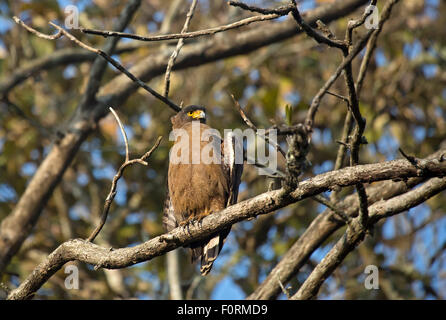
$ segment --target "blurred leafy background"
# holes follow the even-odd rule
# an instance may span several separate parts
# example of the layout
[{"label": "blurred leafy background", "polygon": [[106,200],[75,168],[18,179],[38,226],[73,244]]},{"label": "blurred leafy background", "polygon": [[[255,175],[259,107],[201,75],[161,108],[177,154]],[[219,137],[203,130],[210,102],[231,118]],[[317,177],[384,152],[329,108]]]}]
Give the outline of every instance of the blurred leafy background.
[{"label": "blurred leafy background", "polygon": [[[383,30],[362,90],[361,111],[367,122],[365,134],[369,144],[361,149],[361,163],[370,163],[399,158],[398,147],[419,157],[432,153],[446,137],[446,28],[446,2],[437,0],[407,0],[400,3]],[[302,121],[313,96],[340,63],[342,57],[304,36],[298,36],[251,53],[172,73],[170,96],[173,101],[205,105],[208,109],[210,125],[221,131],[225,128],[246,128],[229,95],[233,93],[257,127],[270,127],[272,123],[286,123],[286,105],[291,106],[293,123]],[[442,194],[407,212],[388,219],[376,228],[374,237],[367,240],[347,258],[322,287],[319,299],[335,299],[446,298],[446,199]],[[87,82],[91,61],[80,61],[45,69],[27,79],[8,93],[8,98],[15,105],[0,104],[0,221],[9,214],[50,148],[58,130],[73,114]],[[124,159],[124,144],[115,120],[109,115],[101,121],[98,129],[85,141],[44,210],[33,232],[13,259],[1,281],[13,287],[19,284],[46,255],[66,239],[88,236],[98,219],[113,176]],[[139,156],[149,149],[159,134],[164,136],[163,142],[150,159],[149,167],[135,166],[128,169],[118,185],[118,192],[107,223],[97,242],[102,245],[116,248],[135,245],[163,233],[161,222],[168,159],[171,110],[139,89],[124,104],[116,107],[129,137],[131,156]],[[314,218],[324,207],[311,200],[305,200],[266,216],[234,225],[227,242],[210,275],[205,278],[199,276],[186,251],[180,250],[182,288],[187,298],[243,299],[255,289]],[[0,4],[0,83],[12,75],[17,69],[62,50],[75,48],[74,44],[66,40],[50,41],[38,38],[15,24],[11,18],[15,14],[42,32],[53,33],[48,21],[64,22],[64,7],[71,4],[80,8],[80,26],[109,30],[126,1],[2,0]],[[114,298],[169,299],[165,260],[163,256],[126,269],[110,271],[94,270],[92,266],[76,263],[80,269],[80,290],[65,290],[63,268],[37,293],[39,299],[109,299]],[[332,170],[346,113],[346,105],[336,97],[326,96],[317,115],[309,159],[312,165],[302,178]],[[235,21],[250,14],[219,1],[200,0],[189,30],[198,30]],[[145,0],[126,31],[144,35],[158,33],[171,1]],[[173,43],[136,43],[132,40],[121,40],[120,45],[132,45],[131,49],[115,56],[126,68],[155,51],[172,50]],[[249,198],[267,190],[270,179],[258,175],[254,166],[246,165],[239,198]],[[293,293],[341,234],[339,230],[315,252],[290,285]],[[381,290],[365,290],[363,268],[370,263],[380,267]],[[331,30],[342,39],[349,18],[362,14],[358,12],[330,24]],[[181,30],[189,1],[185,0],[170,29],[174,32]],[[74,33],[82,40],[98,48],[105,42],[104,38]],[[301,12],[330,1],[300,1]],[[247,1],[261,7],[278,7],[279,1]],[[110,66],[102,82],[107,82],[119,73]],[[331,90],[345,94],[344,83],[339,79]],[[149,84],[161,92],[164,81],[159,77]],[[341,195],[352,193],[352,189],[346,188]],[[261,22],[247,28],[262,28]],[[279,153],[279,167],[285,164]],[[356,58],[354,73],[358,70],[359,62]]]}]

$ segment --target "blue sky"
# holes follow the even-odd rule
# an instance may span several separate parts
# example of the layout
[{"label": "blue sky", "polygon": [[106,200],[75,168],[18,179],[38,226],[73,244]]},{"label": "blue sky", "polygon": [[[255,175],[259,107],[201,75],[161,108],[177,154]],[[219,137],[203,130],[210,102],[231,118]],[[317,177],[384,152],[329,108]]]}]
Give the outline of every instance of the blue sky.
[{"label": "blue sky", "polygon": [[[446,242],[446,217],[438,222],[439,226],[427,226],[419,235],[422,245],[412,249],[414,257],[433,254],[438,245]],[[210,298],[215,299],[242,299],[246,297],[241,289],[229,277],[225,277],[216,287]],[[103,165],[102,154],[99,146],[90,146],[84,143],[83,150],[91,150],[91,157],[98,166],[93,172],[94,178],[111,178],[117,170],[110,165]],[[398,158],[398,142],[386,128],[384,133],[377,144],[380,153],[384,154],[388,160]],[[423,49],[419,40],[404,44],[403,53],[409,60],[415,59],[422,53]],[[430,209],[424,204],[410,210],[407,215],[415,220],[417,224],[421,224],[428,217]],[[14,189],[4,182],[0,187],[0,201],[16,201],[18,196]],[[316,129],[313,138],[315,143],[329,144],[334,142],[331,130],[327,129],[322,132]],[[415,266],[419,272],[437,274],[441,273],[437,264],[430,267],[426,266],[421,258],[415,260]],[[389,238],[395,235],[395,224],[399,218],[394,217],[387,220],[383,226],[384,237]],[[31,160],[23,165],[19,173],[30,178],[37,169],[38,164]],[[118,193],[116,197],[116,202],[122,205],[126,203],[126,191],[128,187],[122,179],[118,187]],[[70,216],[74,219],[78,219],[89,212],[81,203],[70,209]],[[14,24],[10,18],[0,14],[0,34],[7,32]],[[91,1],[81,1],[57,0],[61,8],[71,4],[76,4],[81,11]],[[376,62],[379,67],[386,66],[389,62],[385,52],[379,49],[376,53]],[[428,6],[425,13],[433,17],[437,14],[435,8],[439,5],[439,0],[427,0]],[[331,246],[323,246],[313,253],[312,259],[319,262],[329,250]],[[313,167],[315,175],[332,169],[333,161],[326,161],[322,165]],[[389,262],[396,259],[394,251],[380,244],[379,252],[384,254]],[[423,127],[417,127],[413,133],[416,140],[421,141],[429,134]],[[437,66],[427,64],[422,67],[427,79],[435,74]],[[140,125],[145,128],[149,126],[152,117],[147,113],[143,113],[139,120]],[[215,268],[220,269],[228,262],[229,256],[222,255],[215,263]],[[88,184],[88,176],[80,173],[77,180],[80,186]],[[226,252],[232,252],[236,249],[234,240],[229,240],[225,246]],[[237,265],[238,271],[242,275],[247,272],[246,260]],[[65,71],[67,77],[76,77],[75,67],[69,66]],[[293,102],[300,101],[300,93],[296,91],[287,98]],[[304,1],[301,10],[311,9],[314,5],[314,1]],[[262,248],[264,256],[272,256],[273,252],[268,245]],[[248,87],[243,98],[248,99],[253,95],[254,87]],[[259,77],[259,70],[253,70],[250,75],[254,79]],[[5,5],[2,1],[0,8],[2,12],[6,11]],[[131,128],[127,127],[126,130],[131,140]],[[4,140],[0,139],[0,152],[2,151]],[[0,38],[0,46],[5,46]],[[366,147],[375,151],[373,146]],[[437,236],[434,240],[433,233]],[[118,137],[122,136],[118,132]]]}]

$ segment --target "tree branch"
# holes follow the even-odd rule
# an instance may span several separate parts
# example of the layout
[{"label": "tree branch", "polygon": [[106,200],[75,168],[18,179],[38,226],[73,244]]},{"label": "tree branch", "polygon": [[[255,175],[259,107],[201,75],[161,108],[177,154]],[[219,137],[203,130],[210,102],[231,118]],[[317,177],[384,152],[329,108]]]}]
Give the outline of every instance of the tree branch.
[{"label": "tree branch", "polygon": [[296,4],[295,0],[293,0],[291,5],[292,9],[291,12],[294,19],[300,28],[302,28],[309,37],[313,38],[316,42],[325,44],[331,47],[337,48],[342,50],[343,52],[347,53],[347,45],[342,41],[334,39],[330,39],[324,36],[317,32],[307,23],[303,19],[300,14]]},{"label": "tree branch", "polygon": [[144,36],[128,33],[112,31],[98,30],[94,29],[82,28],[76,29],[84,33],[89,34],[99,35],[105,37],[113,37],[128,38],[140,41],[150,42],[159,41],[173,40],[184,39],[190,39],[204,36],[208,36],[245,26],[255,22],[259,22],[271,20],[276,19],[280,17],[280,15],[274,14],[267,15],[256,16],[244,19],[225,25],[221,26],[197,31],[181,33],[176,33],[163,35],[149,36]]},{"label": "tree branch", "polygon": [[[104,74],[107,67],[107,61],[111,62],[107,59],[104,60],[97,57],[94,61],[91,67],[87,85],[82,98],[81,105],[88,110],[90,104],[95,101],[95,97],[98,91]],[[119,31],[124,30],[141,4],[141,0],[131,0],[126,2],[126,4],[117,20],[113,25],[113,29]],[[106,40],[100,55],[104,58],[104,55],[110,57],[114,52],[119,39],[115,38],[111,38]],[[54,26],[72,41],[90,51],[95,52],[89,49],[89,46],[83,46],[81,41],[80,41],[63,29],[60,28],[50,22],[50,24]]]},{"label": "tree branch", "polygon": [[275,149],[282,154],[284,158],[286,157],[286,153],[285,152],[278,143],[271,141],[268,137],[264,135],[259,133],[257,128],[252,121],[248,118],[238,102],[235,98],[231,93],[231,97],[241,116],[244,121],[248,126],[249,127],[255,131],[256,135],[257,135],[269,144]]},{"label": "tree branch", "polygon": [[328,190],[337,186],[347,186],[362,182],[370,182],[390,179],[414,177],[420,175],[424,177],[441,176],[446,175],[446,162],[435,159],[424,159],[425,170],[421,172],[406,160],[396,160],[381,163],[355,166],[325,173],[301,182],[298,188],[289,194],[289,197],[282,197],[283,190],[276,190],[264,193],[229,207],[219,212],[207,216],[198,224],[175,228],[170,232],[154,238],[134,247],[118,249],[111,251],[79,239],[66,242],[57,248],[44,262],[40,264],[22,284],[9,295],[7,299],[24,299],[29,298],[58,270],[68,261],[77,260],[101,267],[112,269],[125,267],[154,258],[174,249],[202,239],[235,223],[264,214],[272,212],[278,209]]},{"label": "tree branch", "polygon": [[[2,222],[0,226],[0,273],[7,266],[12,256],[17,252],[24,240],[28,236],[52,192],[77,152],[82,143],[96,127],[99,120],[108,113],[107,105],[123,105],[125,101],[138,87],[134,82],[128,80],[127,76],[119,75],[102,87],[97,96],[97,103],[90,105],[87,113],[77,111],[67,126],[63,137],[52,148],[28,184],[14,209]],[[193,66],[201,65],[224,58],[251,52],[264,46],[284,40],[300,33],[295,26],[294,20],[271,24],[267,24],[262,28],[241,32],[234,37],[233,41],[223,41],[219,39],[212,39],[203,43],[199,43],[189,46],[187,51],[180,56],[176,63],[177,70]],[[350,13],[361,5],[367,2],[367,0],[344,0],[309,11],[305,17],[310,25],[319,19],[326,23]],[[159,53],[148,57],[142,60],[131,69],[136,76],[144,81],[148,81],[165,72],[166,64],[164,53]]]},{"label": "tree branch", "polygon": [[[165,82],[164,95],[167,99],[169,91],[170,87],[170,74],[176,59],[184,44],[184,38],[180,38],[175,49],[170,57],[166,70],[165,77]],[[187,13],[185,22],[181,31],[182,34],[186,33],[188,29],[195,10],[197,4],[197,0],[192,0],[188,13]]]},{"label": "tree branch", "polygon": [[[337,230],[344,225],[343,221],[337,218],[337,215],[330,210],[326,210],[315,218],[305,231],[285,254],[277,265],[273,269],[262,283],[247,299],[271,299],[276,297],[281,291],[276,280],[279,275],[284,284],[288,282],[294,277],[316,249]],[[420,183],[426,180],[425,178],[411,178],[406,181],[386,181],[372,185],[367,188],[368,202],[370,204],[396,196],[406,192]],[[356,193],[348,196],[342,201],[337,202],[337,208],[344,210],[344,214],[352,218],[357,216],[359,205],[359,200]],[[444,161],[442,156],[446,148],[443,143],[443,147],[438,151],[426,158],[436,161]]]},{"label": "tree branch", "polygon": [[[346,232],[316,267],[297,292],[291,299],[311,299],[315,297],[323,283],[342,262],[349,253],[364,239],[365,231],[360,220],[356,219],[352,223],[352,228],[348,228]],[[446,178],[433,178],[418,188],[401,195],[385,201],[381,201],[376,203],[369,208],[370,220],[371,225],[375,224],[382,219],[400,213],[416,206],[446,189]]]},{"label": "tree branch", "polygon": [[112,107],[110,110],[114,116],[119,125],[122,134],[124,139],[126,152],[125,159],[124,163],[122,164],[113,178],[112,183],[109,194],[107,196],[105,201],[104,206],[99,225],[95,229],[88,238],[87,241],[93,242],[96,237],[99,233],[103,227],[105,223],[112,203],[116,195],[116,190],[118,181],[123,175],[124,171],[127,167],[137,163],[147,166],[148,164],[146,161],[160,144],[162,138],[160,135],[152,148],[146,153],[138,159],[129,160],[129,148],[127,136],[123,126],[117,114]]},{"label": "tree branch", "polygon": [[[4,96],[15,87],[27,79],[45,70],[49,70],[56,67],[66,65],[73,63],[79,63],[87,61],[91,61],[97,58],[97,54],[93,53],[89,51],[87,52],[81,49],[74,48],[69,48],[56,51],[52,53],[28,62],[24,66],[14,70],[15,71],[0,79],[0,96]],[[116,54],[132,51],[143,46],[139,43],[126,43],[118,46],[115,50]]]},{"label": "tree branch", "polygon": [[[57,39],[64,35],[69,39],[81,47],[91,52],[95,53],[103,58],[133,81],[134,82],[170,107],[175,111],[179,111],[180,107],[167,98],[163,96],[157,92],[138,78],[125,68],[117,61],[110,56],[103,50],[94,48],[86,44],[79,40],[70,33],[56,24],[49,22],[50,26],[51,25],[60,31],[54,36],[50,37],[39,32],[27,26],[27,30],[34,30],[33,33],[42,38],[52,40]],[[18,17],[14,16],[14,20],[22,25],[26,25]],[[87,94],[85,99],[88,100],[92,93]],[[95,90],[91,89],[86,89],[88,91]],[[89,103],[83,103],[84,105]],[[93,85],[91,88],[95,87]]]}]

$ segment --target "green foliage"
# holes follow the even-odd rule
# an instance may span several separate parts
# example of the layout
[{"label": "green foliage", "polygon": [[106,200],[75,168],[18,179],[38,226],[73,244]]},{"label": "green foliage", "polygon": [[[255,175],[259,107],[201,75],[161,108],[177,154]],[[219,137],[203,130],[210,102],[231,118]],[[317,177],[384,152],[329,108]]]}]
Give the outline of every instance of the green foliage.
[{"label": "green foliage", "polygon": [[[371,163],[401,157],[396,150],[399,146],[409,154],[423,157],[435,150],[446,137],[446,95],[444,90],[446,46],[446,6],[441,0],[433,18],[423,13],[428,1],[419,7],[402,0],[379,39],[377,51],[388,62],[380,66],[379,59],[372,59],[361,94],[360,110],[367,123],[364,135],[369,144],[361,146],[360,163]],[[234,95],[258,128],[269,128],[273,123],[292,125],[303,121],[313,97],[343,59],[337,50],[318,45],[303,35],[250,53],[179,71],[173,70],[170,98],[174,101],[205,105],[210,112],[210,121],[217,129],[246,127],[230,97]],[[442,244],[444,218],[435,212],[445,212],[446,204],[444,195],[429,201],[411,213],[385,222],[384,227],[391,235],[383,235],[383,225],[377,225],[373,242],[365,244],[369,251],[355,250],[322,289],[322,297],[338,297],[339,292],[346,292],[341,298],[362,299],[388,299],[394,290],[401,298],[434,297],[426,286],[416,290],[410,284],[417,280],[430,285],[445,298],[444,283],[439,271],[444,269],[445,259],[444,252],[432,265],[429,261]],[[16,205],[35,171],[57,141],[57,131],[74,116],[87,84],[92,61],[73,61],[35,73],[8,93],[8,98],[21,109],[22,114],[2,103],[0,109],[0,220],[4,219]],[[81,146],[41,215],[29,240],[8,266],[8,272],[0,281],[11,284],[23,280],[48,253],[68,238],[87,237],[97,222],[113,176],[124,159],[124,147],[116,121],[110,115],[100,121],[98,127]],[[141,90],[127,98],[114,104],[129,135],[131,157],[139,157],[151,147],[160,134],[165,139],[150,159],[148,168],[137,165],[128,168],[118,187],[118,194],[98,243],[105,247],[124,247],[145,241],[163,233],[161,221],[166,184],[171,110]],[[224,259],[206,279],[201,280],[192,297],[210,298],[223,278],[230,277],[246,295],[250,294],[324,208],[309,198],[272,215],[266,224],[261,218],[235,225],[219,259]],[[80,264],[84,287],[76,293],[63,289],[64,272],[58,272],[36,297],[44,299],[111,299],[117,296],[163,299],[169,298],[165,256],[137,266],[120,270],[128,296],[111,289],[111,280],[104,271]],[[326,95],[322,100],[317,116],[309,159],[312,165],[301,178],[306,179],[334,165],[347,109],[346,104],[338,98]],[[0,46],[4,46],[7,54],[0,61],[0,83],[13,75],[19,68],[74,45],[65,39],[51,41],[38,38],[14,24],[12,28],[2,31]],[[62,24],[64,14],[57,1],[9,1],[4,4],[8,16],[26,11],[27,21],[43,32],[54,32],[45,22],[55,19]],[[85,1],[80,20],[85,27],[109,29],[125,2],[111,8],[108,1]],[[361,278],[365,265],[374,263],[393,267],[426,264],[426,268],[409,275],[387,270],[384,276],[390,284],[378,293],[365,290]],[[229,13],[227,6],[216,1],[201,3],[192,21],[193,31],[224,23]],[[130,25],[129,30],[148,34],[147,24],[159,30],[162,22],[154,19],[155,12],[167,13],[170,1],[145,1]],[[258,175],[255,167],[247,164],[242,178],[246,185],[239,195],[246,200],[267,190],[271,179]],[[150,43],[119,56],[126,66],[133,66],[152,53],[168,49],[164,43]],[[185,293],[193,282],[196,272],[188,255],[181,251],[180,267]],[[330,24],[331,31],[342,38],[349,18],[357,18],[359,12]],[[105,43],[101,37],[74,33],[80,39],[99,48]],[[292,281],[293,292],[311,268],[306,265]],[[345,83],[339,79],[330,90],[346,96]],[[110,65],[101,83],[108,83],[118,74]],[[343,233],[337,232],[325,241],[323,248],[330,248]],[[181,30],[184,20],[181,15],[172,22],[171,30]],[[424,73],[427,64],[437,66],[438,71],[431,78]],[[164,80],[160,77],[150,81],[151,86],[161,91]],[[319,251],[311,256],[310,265],[320,261],[324,255]],[[287,101],[287,93],[299,93],[299,102]],[[285,170],[284,158],[278,154],[279,169]],[[353,66],[355,78],[361,62],[356,59]],[[421,51],[414,59],[407,56],[410,50]],[[407,245],[390,241],[389,237],[407,241]],[[342,198],[353,190],[346,188],[338,195]],[[427,222],[425,228],[417,229],[420,221]],[[184,49],[202,38],[186,42]],[[67,77],[67,66],[75,72]],[[265,7],[278,4],[267,0]],[[262,28],[261,22],[251,28]],[[424,246],[431,249],[420,252]],[[358,28],[360,35],[366,30]],[[400,260],[392,260],[395,254]],[[259,77],[251,74],[255,70]]]}]

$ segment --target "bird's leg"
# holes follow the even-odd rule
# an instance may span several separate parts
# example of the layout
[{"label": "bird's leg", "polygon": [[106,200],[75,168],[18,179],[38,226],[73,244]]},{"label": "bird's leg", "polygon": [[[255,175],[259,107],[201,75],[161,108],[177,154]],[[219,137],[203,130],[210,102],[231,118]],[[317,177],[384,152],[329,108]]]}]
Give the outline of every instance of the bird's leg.
[{"label": "bird's leg", "polygon": [[187,228],[188,231],[189,229],[189,227],[190,225],[195,226],[197,223],[201,225],[202,221],[203,217],[204,218],[213,212],[212,210],[206,209],[203,212],[197,215],[191,215],[184,220],[179,223],[179,226],[182,227]]},{"label": "bird's leg", "polygon": [[189,225],[189,224],[193,222],[194,218],[194,217],[191,216],[187,218],[179,223],[180,228],[181,227],[185,227]]},{"label": "bird's leg", "polygon": [[184,220],[179,223],[179,226],[186,230],[186,232],[190,234],[190,225],[192,221],[192,219],[193,218],[189,217],[188,218]]},{"label": "bird's leg", "polygon": [[205,211],[196,218],[196,220],[200,225],[201,227],[202,221],[206,216],[207,216],[213,213],[213,211],[209,209],[206,209]]},{"label": "bird's leg", "polygon": [[179,226],[186,230],[186,232],[190,234],[190,229],[189,227],[191,222],[193,218],[193,216],[189,215],[189,216],[185,218],[185,219],[180,222],[179,221]]}]

